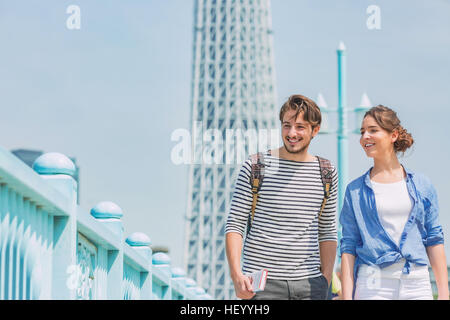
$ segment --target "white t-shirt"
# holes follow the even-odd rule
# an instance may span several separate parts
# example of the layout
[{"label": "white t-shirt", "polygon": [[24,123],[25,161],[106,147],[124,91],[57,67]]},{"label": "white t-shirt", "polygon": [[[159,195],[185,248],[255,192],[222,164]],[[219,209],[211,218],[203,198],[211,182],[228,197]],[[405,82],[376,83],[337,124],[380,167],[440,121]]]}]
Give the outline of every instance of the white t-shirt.
[{"label": "white t-shirt", "polygon": [[406,180],[402,180],[394,183],[378,183],[371,180],[372,187],[375,195],[376,206],[379,218],[382,225],[386,231],[396,243],[398,245],[406,223],[408,219],[413,206],[413,201],[410,196],[407,189]]}]

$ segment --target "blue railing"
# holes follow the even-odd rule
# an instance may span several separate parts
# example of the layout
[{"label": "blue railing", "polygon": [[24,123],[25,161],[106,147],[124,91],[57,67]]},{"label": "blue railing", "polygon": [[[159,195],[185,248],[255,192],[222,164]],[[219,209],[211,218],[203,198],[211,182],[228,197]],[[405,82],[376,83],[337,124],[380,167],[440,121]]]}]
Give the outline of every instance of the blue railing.
[{"label": "blue railing", "polygon": [[60,153],[47,153],[38,158],[35,162],[32,169],[5,149],[0,147],[0,299],[156,299],[173,300],[212,299],[202,288],[197,287],[195,281],[187,277],[183,269],[171,267],[169,256],[160,252],[152,254],[150,238],[142,233],[133,233],[124,240],[124,232],[121,220],[123,213],[120,207],[111,202],[101,202],[88,212],[77,205],[77,184],[73,177],[76,168],[70,159]]}]

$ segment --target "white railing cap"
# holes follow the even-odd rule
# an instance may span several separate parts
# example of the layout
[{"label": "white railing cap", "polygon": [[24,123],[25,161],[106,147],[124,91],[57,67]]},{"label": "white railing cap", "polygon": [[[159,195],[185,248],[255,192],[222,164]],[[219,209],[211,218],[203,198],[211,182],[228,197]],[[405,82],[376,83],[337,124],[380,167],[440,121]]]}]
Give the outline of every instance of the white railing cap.
[{"label": "white railing cap", "polygon": [[152,255],[152,263],[155,265],[169,265],[170,263],[170,257],[166,254],[162,252],[158,252]]},{"label": "white railing cap", "polygon": [[185,283],[187,288],[191,287],[195,287],[196,285],[196,281],[192,280],[194,279],[188,278],[187,278]]},{"label": "white railing cap", "polygon": [[151,244],[151,240],[146,234],[139,232],[135,232],[126,238],[126,243],[133,247],[139,247],[148,246]]},{"label": "white railing cap", "polygon": [[206,293],[204,289],[200,287],[197,287],[195,291],[196,295],[202,296],[200,295],[205,295]]},{"label": "white railing cap", "polygon": [[74,176],[76,172],[76,168],[74,164],[68,157],[63,154],[55,152],[49,152],[51,153],[46,153],[37,158],[34,162],[32,166],[33,170],[39,174],[46,174],[50,175],[63,174]]},{"label": "white railing cap", "polygon": [[119,219],[123,216],[123,212],[121,208],[116,204],[112,202],[108,201],[104,201],[99,203],[94,207],[92,208],[90,212],[93,217],[97,219]]},{"label": "white railing cap", "polygon": [[185,273],[184,269],[177,267],[173,267],[175,268],[171,268],[172,276],[172,278],[181,278],[186,276],[186,271]]}]

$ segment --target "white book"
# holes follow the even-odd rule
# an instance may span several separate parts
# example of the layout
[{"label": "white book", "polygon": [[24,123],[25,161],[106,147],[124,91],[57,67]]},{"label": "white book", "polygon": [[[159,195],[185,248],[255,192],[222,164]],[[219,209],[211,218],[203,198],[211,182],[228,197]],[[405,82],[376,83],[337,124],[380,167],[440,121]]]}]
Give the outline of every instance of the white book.
[{"label": "white book", "polygon": [[263,291],[265,287],[268,273],[268,269],[260,269],[262,270],[251,273],[247,274],[247,275],[251,280],[253,291],[254,292]]}]

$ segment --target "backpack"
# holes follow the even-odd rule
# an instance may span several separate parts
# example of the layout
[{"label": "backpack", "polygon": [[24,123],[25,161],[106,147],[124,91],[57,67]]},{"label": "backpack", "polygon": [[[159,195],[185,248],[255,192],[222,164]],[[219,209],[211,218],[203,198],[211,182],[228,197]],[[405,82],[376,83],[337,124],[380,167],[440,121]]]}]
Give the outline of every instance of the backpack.
[{"label": "backpack", "polygon": [[[260,189],[264,176],[265,165],[264,160],[264,155],[261,151],[259,153],[251,155],[251,174],[250,181],[252,190],[253,198],[251,210],[251,213],[248,218],[247,227],[247,236],[250,231],[251,227],[253,221],[258,197],[258,193]],[[329,160],[317,156],[319,161],[319,165],[321,176],[322,183],[324,188],[324,196],[319,214],[320,219],[323,210],[327,201],[330,196],[330,192],[332,184],[332,168],[331,163]]]}]

